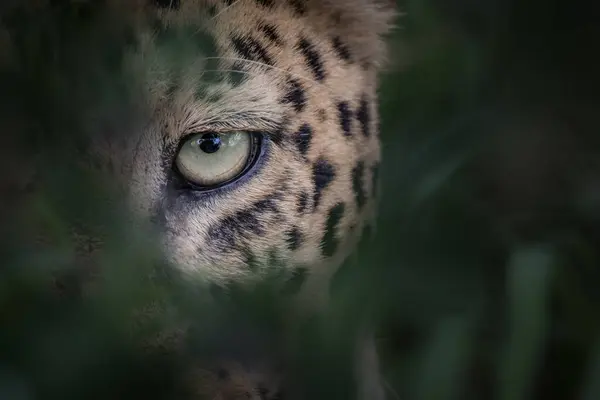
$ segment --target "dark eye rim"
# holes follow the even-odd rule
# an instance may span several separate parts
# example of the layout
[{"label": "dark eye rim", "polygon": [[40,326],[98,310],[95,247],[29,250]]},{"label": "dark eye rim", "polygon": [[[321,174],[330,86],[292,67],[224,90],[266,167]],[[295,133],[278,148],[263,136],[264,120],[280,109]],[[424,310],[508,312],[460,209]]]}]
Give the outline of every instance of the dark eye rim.
[{"label": "dark eye rim", "polygon": [[237,174],[232,178],[217,184],[208,186],[202,186],[188,180],[179,170],[176,163],[177,157],[183,145],[193,136],[203,134],[225,134],[228,132],[206,131],[200,131],[191,133],[182,138],[179,143],[174,154],[171,168],[178,181],[180,188],[204,193],[215,191],[230,185],[236,182],[254,170],[257,165],[259,159],[261,159],[266,150],[267,135],[263,132],[253,131],[242,131],[249,134],[251,139],[251,152],[245,165],[241,172]]}]

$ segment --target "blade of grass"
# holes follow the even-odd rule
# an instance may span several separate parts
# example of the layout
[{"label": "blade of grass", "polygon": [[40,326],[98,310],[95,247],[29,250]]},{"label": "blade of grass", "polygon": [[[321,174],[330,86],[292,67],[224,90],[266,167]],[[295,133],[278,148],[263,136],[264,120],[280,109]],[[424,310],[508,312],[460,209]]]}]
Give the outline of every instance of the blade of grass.
[{"label": "blade of grass", "polygon": [[415,398],[421,400],[431,400],[456,399],[462,383],[462,375],[465,371],[471,349],[471,338],[467,317],[451,317],[442,321],[436,329],[431,341],[422,358]]},{"label": "blade of grass", "polygon": [[548,294],[554,262],[553,254],[546,248],[537,246],[517,249],[512,254],[508,267],[507,295],[508,299],[508,338],[505,351],[502,355],[499,375],[500,385],[498,389],[500,394],[499,399],[504,400],[523,400],[531,398],[532,384],[536,368],[540,360],[545,341],[545,337],[548,320]]}]

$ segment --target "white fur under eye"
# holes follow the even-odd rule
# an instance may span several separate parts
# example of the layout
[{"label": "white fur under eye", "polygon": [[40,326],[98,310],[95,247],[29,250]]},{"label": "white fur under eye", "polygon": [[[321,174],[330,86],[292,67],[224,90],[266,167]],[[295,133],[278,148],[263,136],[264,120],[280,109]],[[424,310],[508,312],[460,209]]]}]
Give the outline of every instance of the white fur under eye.
[{"label": "white fur under eye", "polygon": [[193,135],[182,144],[176,159],[176,166],[185,179],[196,185],[205,186],[217,185],[234,178],[244,170],[252,151],[252,141],[251,134],[244,132],[220,133],[200,133]]}]

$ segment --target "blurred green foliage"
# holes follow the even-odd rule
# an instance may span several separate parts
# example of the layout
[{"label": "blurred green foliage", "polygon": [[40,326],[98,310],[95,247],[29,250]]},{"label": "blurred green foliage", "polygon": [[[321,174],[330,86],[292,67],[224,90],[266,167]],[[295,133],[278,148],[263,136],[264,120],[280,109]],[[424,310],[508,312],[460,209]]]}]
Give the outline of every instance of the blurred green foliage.
[{"label": "blurred green foliage", "polygon": [[[432,0],[405,0],[399,6],[405,13],[391,38],[390,67],[381,85],[382,195],[376,234],[367,237],[336,279],[333,304],[321,319],[313,321],[297,342],[286,343],[307,383],[307,398],[351,398],[345,388],[350,375],[347,340],[363,315],[376,321],[390,399],[600,399],[599,253],[600,243],[600,172],[595,105],[598,64],[593,58],[597,24],[583,2]],[[73,132],[87,134],[82,110],[95,109],[135,124],[131,79],[115,79],[123,46],[131,45],[127,26],[82,8],[76,11],[60,9],[54,14],[14,15],[3,23],[16,31],[19,68],[2,67],[0,120],[7,131],[18,118],[30,121],[19,137],[11,139],[29,158],[20,161],[46,165],[39,197],[15,214],[3,215],[0,280],[0,399],[61,398],[174,398],[181,395],[179,378],[190,362],[215,350],[226,330],[253,328],[266,344],[280,341],[278,296],[266,285],[251,292],[236,288],[217,306],[207,301],[208,289],[187,281],[165,266],[152,241],[127,225],[115,195],[87,170],[75,167],[68,156],[79,143]],[[70,289],[79,262],[66,227],[74,221],[86,221],[86,228],[108,239],[102,257],[94,271],[98,283],[84,294]],[[22,220],[39,222],[55,241],[44,250],[32,252],[26,232],[11,225]],[[179,327],[191,320],[195,322],[184,352],[174,345]],[[165,340],[148,352],[144,344],[158,335]],[[66,282],[61,297],[55,294],[57,275]]]}]

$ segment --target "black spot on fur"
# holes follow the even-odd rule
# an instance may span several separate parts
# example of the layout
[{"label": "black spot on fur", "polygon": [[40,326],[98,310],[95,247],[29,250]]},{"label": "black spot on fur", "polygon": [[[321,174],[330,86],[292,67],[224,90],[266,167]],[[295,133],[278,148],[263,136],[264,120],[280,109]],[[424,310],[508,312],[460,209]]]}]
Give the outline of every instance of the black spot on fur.
[{"label": "black spot on fur", "polygon": [[217,10],[215,5],[210,5],[208,9],[208,13],[210,17],[214,17],[217,13]]},{"label": "black spot on fur", "polygon": [[362,134],[366,137],[370,137],[370,125],[371,119],[369,107],[369,103],[364,95],[360,102],[360,105],[356,115],[357,119],[361,125]]},{"label": "black spot on fur", "polygon": [[248,233],[260,236],[265,234],[265,228],[258,219],[256,214],[248,210],[243,210],[225,218],[217,225],[209,228],[208,237],[208,241],[224,247],[218,250],[226,252],[231,251],[236,245],[237,240],[242,237],[247,236]]},{"label": "black spot on fur", "polygon": [[322,60],[314,45],[305,38],[301,38],[297,46],[303,55],[309,68],[311,69],[317,81],[322,81],[325,77],[325,72]]},{"label": "black spot on fur", "polygon": [[155,5],[160,8],[167,8],[176,10],[179,9],[180,5],[180,0],[155,0]]},{"label": "black spot on fur", "polygon": [[351,62],[351,55],[350,51],[346,45],[341,41],[340,37],[337,36],[332,39],[333,48],[341,59],[347,62]]},{"label": "black spot on fur", "polygon": [[303,192],[299,195],[297,205],[297,210],[299,214],[303,214],[306,210],[308,206],[308,202],[309,196],[308,194]]},{"label": "black spot on fur", "polygon": [[366,200],[366,195],[364,187],[363,179],[364,171],[364,161],[359,161],[352,171],[352,179],[353,189],[358,209],[360,210],[364,205]]},{"label": "black spot on fur", "polygon": [[351,126],[352,112],[350,109],[348,102],[343,101],[337,104],[338,114],[340,126],[344,135],[347,136],[351,136]]},{"label": "black spot on fur", "polygon": [[259,25],[259,29],[264,33],[266,38],[267,38],[273,43],[280,46],[283,44],[276,27],[273,25],[264,23]]},{"label": "black spot on fur", "polygon": [[288,248],[293,251],[297,250],[300,246],[302,244],[303,236],[301,232],[298,227],[295,227],[287,232],[286,233],[286,241],[288,245]]},{"label": "black spot on fur", "polygon": [[322,249],[323,255],[327,257],[331,257],[335,252],[339,244],[339,240],[336,236],[336,231],[339,224],[343,216],[345,209],[345,203],[339,203],[329,210],[329,211],[326,223],[326,228],[325,233],[322,240]]},{"label": "black spot on fur", "polygon": [[282,290],[283,293],[287,295],[293,295],[297,293],[305,282],[308,275],[308,271],[307,268],[301,267],[294,270],[292,276],[285,284]]},{"label": "black spot on fur", "polygon": [[227,6],[231,6],[235,1],[236,0],[226,0],[226,4]]},{"label": "black spot on fur", "polygon": [[280,211],[277,207],[277,201],[281,196],[280,194],[276,194],[268,197],[253,204],[251,208],[257,212],[272,212],[276,213]]},{"label": "black spot on fur", "polygon": [[259,42],[252,38],[247,36],[244,37],[235,35],[231,40],[235,50],[241,57],[251,61],[264,63],[271,66],[273,65],[273,61],[269,55],[267,51]]},{"label": "black spot on fur", "polygon": [[256,0],[256,2],[260,5],[261,5],[265,7],[269,7],[269,8],[273,6],[273,0]]},{"label": "black spot on fur", "polygon": [[306,103],[306,95],[304,89],[298,81],[294,79],[290,79],[288,82],[288,87],[285,95],[281,102],[288,104],[292,104],[296,112],[300,112],[304,110]]},{"label": "black spot on fur", "polygon": [[269,213],[279,213],[276,203],[278,196],[273,195],[256,202],[246,209],[238,211],[233,215],[225,217],[216,225],[209,228],[208,237],[208,242],[218,245],[225,246],[220,251],[227,251],[235,248],[239,239],[252,235],[263,236],[266,232],[266,228],[258,217]]},{"label": "black spot on fur", "polygon": [[306,123],[304,123],[295,134],[295,141],[297,145],[298,149],[302,155],[306,155],[309,148],[312,136],[312,128]]},{"label": "black spot on fur", "polygon": [[372,195],[374,198],[377,194],[377,190],[379,175],[379,164],[377,163],[371,167],[372,179]]},{"label": "black spot on fur", "polygon": [[290,4],[294,10],[295,13],[299,15],[304,15],[306,11],[306,7],[304,3],[304,0],[289,0]]},{"label": "black spot on fur", "polygon": [[336,176],[336,172],[334,168],[330,163],[323,159],[320,159],[314,164],[313,169],[314,195],[313,198],[313,209],[317,208],[323,191],[331,182]]}]

